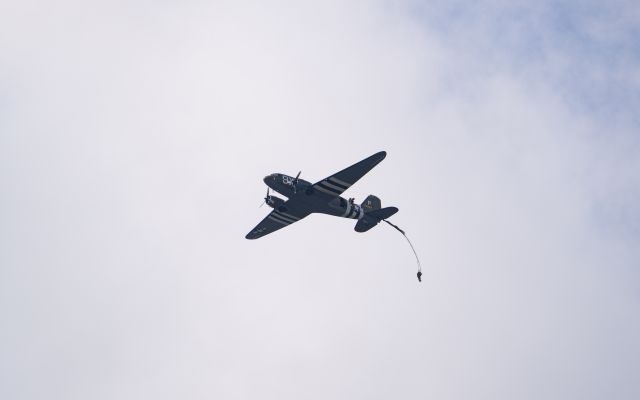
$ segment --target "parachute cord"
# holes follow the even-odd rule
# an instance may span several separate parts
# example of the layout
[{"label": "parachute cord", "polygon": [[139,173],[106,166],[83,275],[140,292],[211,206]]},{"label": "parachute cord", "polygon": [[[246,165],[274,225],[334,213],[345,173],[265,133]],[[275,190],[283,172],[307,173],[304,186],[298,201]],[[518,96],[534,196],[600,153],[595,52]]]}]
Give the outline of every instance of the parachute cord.
[{"label": "parachute cord", "polygon": [[405,238],[409,244],[416,258],[418,266],[418,271],[421,272],[421,264],[419,258],[415,249],[405,232],[396,225],[390,222],[385,219],[382,220],[393,227],[401,233]]}]

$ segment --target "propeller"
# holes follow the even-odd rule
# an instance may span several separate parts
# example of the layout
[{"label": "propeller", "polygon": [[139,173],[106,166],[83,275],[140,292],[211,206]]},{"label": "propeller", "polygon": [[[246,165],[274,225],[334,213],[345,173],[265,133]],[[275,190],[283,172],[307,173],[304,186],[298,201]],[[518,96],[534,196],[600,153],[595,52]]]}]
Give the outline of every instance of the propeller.
[{"label": "propeller", "polygon": [[299,177],[301,173],[301,171],[299,171],[292,183],[294,194],[297,193],[297,186],[299,179]]},{"label": "propeller", "polygon": [[265,204],[271,204],[272,201],[269,192],[269,186],[267,189],[267,193],[264,199],[264,200],[259,207],[260,208]]}]

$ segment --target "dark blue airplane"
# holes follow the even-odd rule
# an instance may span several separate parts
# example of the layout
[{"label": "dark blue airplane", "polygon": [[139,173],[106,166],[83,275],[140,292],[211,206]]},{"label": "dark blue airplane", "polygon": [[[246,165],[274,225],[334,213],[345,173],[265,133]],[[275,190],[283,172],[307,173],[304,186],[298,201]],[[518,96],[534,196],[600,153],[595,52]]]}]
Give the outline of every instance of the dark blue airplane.
[{"label": "dark blue airplane", "polygon": [[[381,221],[390,217],[398,212],[398,208],[394,207],[381,208],[381,202],[379,198],[370,194],[361,205],[355,204],[353,199],[346,200],[340,195],[386,157],[386,151],[381,151],[333,175],[314,184],[299,178],[300,172],[294,177],[277,173],[266,176],[263,180],[268,187],[265,203],[273,208],[272,212],[259,223],[251,232],[246,235],[246,239],[256,239],[271,233],[300,220],[312,213],[320,213],[358,220],[354,229],[358,232],[365,232],[374,227]],[[275,196],[269,195],[269,188],[287,197],[286,201]]]}]

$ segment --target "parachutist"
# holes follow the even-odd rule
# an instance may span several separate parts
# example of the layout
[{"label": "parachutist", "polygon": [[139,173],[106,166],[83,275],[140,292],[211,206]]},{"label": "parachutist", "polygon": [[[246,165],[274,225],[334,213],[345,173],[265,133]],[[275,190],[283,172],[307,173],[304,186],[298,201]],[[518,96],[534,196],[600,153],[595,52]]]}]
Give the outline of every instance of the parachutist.
[{"label": "parachutist", "polygon": [[417,276],[419,282],[421,282],[421,280],[422,272],[420,271],[418,271]]}]

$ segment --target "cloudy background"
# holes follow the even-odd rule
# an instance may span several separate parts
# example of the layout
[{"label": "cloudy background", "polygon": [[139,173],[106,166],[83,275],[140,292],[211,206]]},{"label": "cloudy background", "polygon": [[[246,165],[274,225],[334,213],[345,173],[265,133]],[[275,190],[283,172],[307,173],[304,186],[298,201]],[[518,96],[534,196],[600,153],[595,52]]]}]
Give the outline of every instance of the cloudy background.
[{"label": "cloudy background", "polygon": [[[367,1],[275,2],[139,1],[4,1],[0,3],[0,399],[392,399],[638,399],[640,392],[640,8],[637,2]],[[363,235],[353,232],[353,221],[317,215],[261,240],[247,241],[243,237],[269,210],[257,207],[266,190],[261,178],[270,172],[296,173],[313,182],[382,149],[388,158],[345,194],[360,200],[371,193],[402,210],[392,220],[407,231],[421,257],[425,276],[418,285],[414,257],[402,236],[385,224]]]}]

